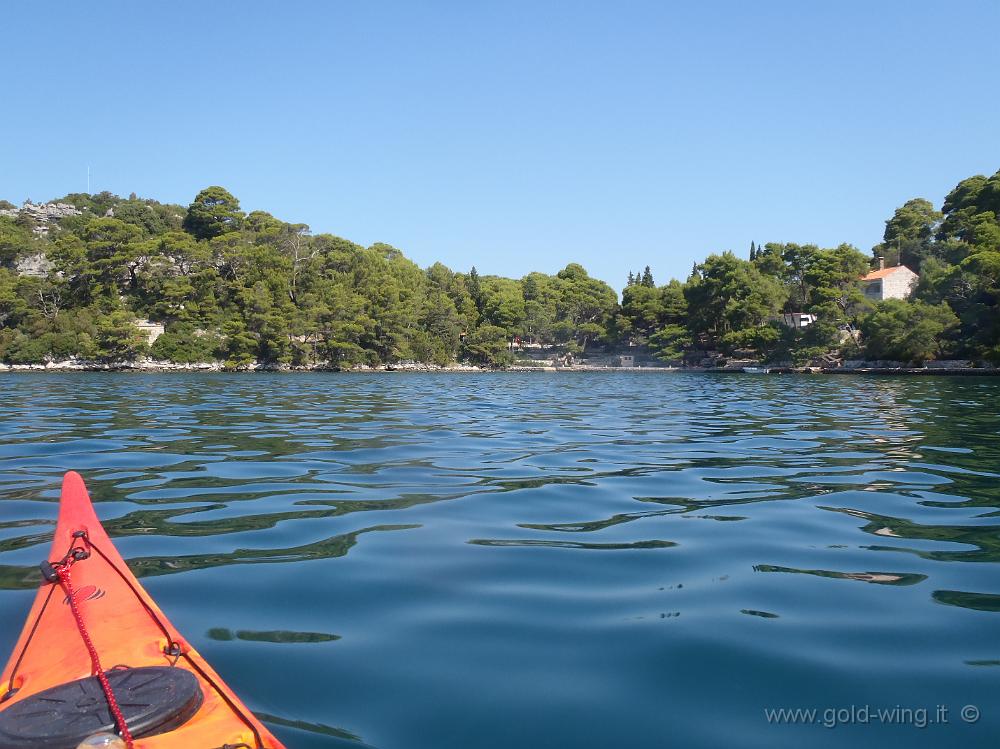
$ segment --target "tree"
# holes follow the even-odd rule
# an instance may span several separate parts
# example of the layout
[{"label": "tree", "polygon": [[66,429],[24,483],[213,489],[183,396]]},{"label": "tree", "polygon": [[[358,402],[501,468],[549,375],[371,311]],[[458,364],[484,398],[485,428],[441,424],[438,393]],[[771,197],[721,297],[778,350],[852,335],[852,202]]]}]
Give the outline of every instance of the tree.
[{"label": "tree", "polygon": [[491,276],[481,278],[481,304],[480,309],[485,324],[505,329],[508,340],[520,332],[524,323],[526,314],[524,297],[520,283],[516,280]]},{"label": "tree", "polygon": [[121,202],[112,209],[114,217],[126,223],[140,227],[148,235],[154,235],[162,233],[167,228],[162,216],[153,209],[153,207],[146,202],[134,198],[127,201]]},{"label": "tree", "polygon": [[809,310],[818,305],[831,303],[836,304],[844,314],[861,304],[863,300],[857,281],[868,269],[866,258],[858,249],[848,244],[841,244],[837,248],[821,250],[809,268],[804,279],[811,289],[809,300]]},{"label": "tree", "polygon": [[199,192],[194,201],[189,205],[186,217],[183,222],[183,228],[197,239],[202,240],[213,238],[240,228],[244,215],[236,198],[221,186],[211,186]]},{"label": "tree", "polygon": [[666,361],[677,361],[682,359],[684,350],[690,346],[693,342],[691,334],[684,326],[676,324],[668,324],[658,330],[650,336],[649,344],[657,358]]},{"label": "tree", "polygon": [[512,358],[509,352],[507,333],[505,329],[495,325],[485,324],[467,336],[463,345],[463,352],[472,362],[494,366],[502,366],[509,363]]},{"label": "tree", "polygon": [[892,218],[886,221],[886,227],[883,238],[886,243],[890,243],[900,240],[930,241],[933,237],[937,226],[942,218],[943,214],[935,209],[930,201],[922,198],[916,198],[907,201],[902,207],[896,209]]},{"label": "tree", "polygon": [[30,306],[19,288],[19,277],[12,272],[0,267],[0,328],[15,328],[30,312]]},{"label": "tree", "polygon": [[891,299],[879,303],[873,311],[862,318],[860,325],[864,339],[867,358],[878,360],[892,360],[921,363],[938,355],[944,347],[946,334],[958,325],[958,319],[947,305],[931,305],[921,302],[910,302],[903,300]]},{"label": "tree", "polygon": [[480,277],[475,266],[473,266],[468,276],[467,286],[471,297],[481,313],[482,307],[482,293]]},{"label": "tree", "polygon": [[[34,361],[69,356],[133,356],[143,349],[131,330],[133,317],[148,317],[167,326],[153,352],[183,362],[217,357],[236,367],[260,361],[341,366],[412,359],[445,363],[460,355],[496,365],[509,360],[509,340],[518,337],[579,351],[595,343],[644,342],[655,356],[676,362],[692,347],[753,348],[761,355],[802,362],[838,348],[861,316],[867,319],[870,352],[904,347],[891,330],[913,327],[925,341],[915,353],[926,357],[930,345],[949,355],[1000,360],[1000,173],[963,180],[945,199],[941,214],[925,199],[908,200],[886,223],[884,241],[875,250],[894,263],[896,250],[921,276],[910,307],[895,317],[884,309],[875,316],[856,283],[871,261],[848,244],[830,249],[809,245],[751,242],[749,262],[725,253],[695,264],[688,280],[655,287],[650,267],[630,274],[619,305],[615,291],[574,262],[555,275],[529,273],[520,280],[453,272],[440,263],[422,270],[396,248],[380,243],[365,247],[333,235],[312,236],[305,224],[289,224],[262,210],[244,215],[235,197],[220,187],[205,188],[188,208],[132,196],[74,194],[63,198],[83,213],[62,219],[44,236],[35,233],[25,214],[0,217],[0,356],[6,361]],[[818,321],[795,331],[776,324],[772,317],[782,310],[816,313]],[[52,270],[17,275],[25,256],[44,256]]]},{"label": "tree", "polygon": [[810,277],[812,269],[819,260],[819,248],[815,245],[801,245],[790,243],[783,246],[781,258],[785,265],[783,276],[788,284],[790,311],[801,311],[807,309],[811,299],[812,286],[810,282]]},{"label": "tree", "polygon": [[1000,170],[990,178],[980,175],[974,176],[960,182],[945,199],[943,207],[944,219],[941,223],[937,235],[939,240],[956,239],[982,249],[995,249],[1000,241],[1000,234],[991,230],[1000,223]]},{"label": "tree", "polygon": [[557,309],[559,321],[562,325],[562,329],[578,342],[584,351],[590,341],[603,335],[612,323],[617,300],[614,290],[604,282],[590,277],[582,266],[572,262],[557,274],[557,278],[561,280],[560,288],[561,294]]},{"label": "tree", "polygon": [[783,255],[786,249],[786,245],[779,243],[768,243],[764,248],[758,247],[755,259],[752,261],[754,265],[761,273],[778,278],[784,279],[786,273],[785,262],[783,259]]},{"label": "tree", "polygon": [[142,238],[142,230],[138,227],[115,218],[98,218],[90,221],[83,230],[83,238],[86,245],[86,258],[89,263],[92,276],[104,294],[113,296],[137,289],[137,271],[143,261],[137,242]]},{"label": "tree", "polygon": [[447,364],[455,358],[464,326],[461,318],[453,302],[445,292],[437,290],[429,293],[425,298],[420,317],[420,329],[426,335],[419,337],[416,354],[418,359],[442,365]]},{"label": "tree", "polygon": [[562,280],[557,277],[535,272],[527,275],[521,281],[521,288],[524,299],[524,318],[521,332],[526,338],[543,343],[553,343],[555,339],[555,326],[558,321],[559,305],[562,294]]},{"label": "tree", "polygon": [[318,359],[337,366],[344,366],[364,362],[369,354],[361,345],[362,340],[371,337],[376,322],[365,314],[365,299],[352,288],[344,277],[338,277],[318,288],[316,301],[308,313],[312,319],[310,329],[315,331]]},{"label": "tree", "polygon": [[114,361],[132,360],[148,351],[148,338],[135,326],[133,316],[124,310],[117,310],[99,319],[97,325],[97,343],[99,355],[109,360]]},{"label": "tree", "polygon": [[189,323],[178,323],[171,326],[152,343],[151,354],[157,359],[183,363],[209,362],[216,358],[223,341],[215,334],[199,330]]},{"label": "tree", "polygon": [[644,284],[626,286],[622,293],[621,310],[620,314],[622,319],[619,325],[621,332],[644,340],[660,325],[663,314],[663,295],[662,291]]},{"label": "tree", "polygon": [[281,231],[278,240],[278,245],[283,253],[287,255],[291,263],[291,270],[288,287],[289,298],[294,303],[296,299],[300,276],[309,263],[315,259],[319,253],[319,248],[309,241],[309,227],[304,224],[286,224],[281,226]]},{"label": "tree", "polygon": [[692,277],[683,290],[690,310],[689,325],[692,332],[706,338],[709,344],[719,344],[726,334],[763,325],[769,317],[778,313],[789,295],[776,278],[761,273],[753,263],[737,258],[731,251],[720,255],[712,254],[698,268],[699,274]]},{"label": "tree", "polygon": [[930,201],[922,198],[908,200],[902,207],[896,209],[892,218],[887,221],[882,243],[874,247],[872,252],[875,258],[883,257],[887,265],[905,265],[918,272],[924,260],[935,254],[934,236],[943,214],[935,209]]},{"label": "tree", "polygon": [[238,318],[232,318],[222,325],[223,342],[221,352],[225,359],[226,366],[230,368],[241,368],[251,364],[257,359],[258,341],[247,329],[242,319]]},{"label": "tree", "polygon": [[17,259],[29,254],[38,246],[34,238],[30,229],[21,225],[13,218],[6,216],[0,216],[0,266],[12,266]]},{"label": "tree", "polygon": [[660,288],[661,304],[661,321],[665,324],[680,324],[686,320],[688,313],[688,307],[684,292],[684,284],[673,278],[668,284]]}]

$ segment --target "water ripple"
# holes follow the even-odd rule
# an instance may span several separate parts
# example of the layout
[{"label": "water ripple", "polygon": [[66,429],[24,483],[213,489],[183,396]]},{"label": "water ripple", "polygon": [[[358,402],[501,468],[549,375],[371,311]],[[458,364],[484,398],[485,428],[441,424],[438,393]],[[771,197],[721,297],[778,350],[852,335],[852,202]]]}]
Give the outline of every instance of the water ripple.
[{"label": "water ripple", "polygon": [[[49,541],[62,471],[82,471],[117,546],[172,619],[292,747],[718,746],[988,746],[1000,730],[996,614],[1000,609],[1000,384],[991,379],[596,375],[111,375],[7,374],[0,379],[0,648],[16,638]],[[979,705],[983,716],[976,725],[811,727],[768,725],[763,708],[853,705],[921,707]]]}]

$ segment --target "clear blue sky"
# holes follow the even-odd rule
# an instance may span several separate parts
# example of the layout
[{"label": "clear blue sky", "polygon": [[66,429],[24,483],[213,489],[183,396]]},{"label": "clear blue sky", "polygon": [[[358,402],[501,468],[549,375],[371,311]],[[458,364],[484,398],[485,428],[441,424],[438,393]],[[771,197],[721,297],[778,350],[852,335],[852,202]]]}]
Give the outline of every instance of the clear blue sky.
[{"label": "clear blue sky", "polygon": [[187,204],[204,185],[222,184],[248,209],[258,209],[363,243],[391,242],[424,267],[439,259],[455,269],[519,276],[534,269],[552,273],[574,260],[619,288],[629,270],[651,265],[658,282],[686,276],[693,262],[723,248],[746,254],[750,241],[851,242],[866,251],[880,239],[885,219],[910,196],[939,201],[963,177],[1000,169],[1000,103],[996,49],[1000,26],[1000,1],[628,2],[204,2],[193,2],[18,3],[5,5],[0,98],[0,198],[45,200],[85,189],[87,164],[92,168],[92,188]]}]

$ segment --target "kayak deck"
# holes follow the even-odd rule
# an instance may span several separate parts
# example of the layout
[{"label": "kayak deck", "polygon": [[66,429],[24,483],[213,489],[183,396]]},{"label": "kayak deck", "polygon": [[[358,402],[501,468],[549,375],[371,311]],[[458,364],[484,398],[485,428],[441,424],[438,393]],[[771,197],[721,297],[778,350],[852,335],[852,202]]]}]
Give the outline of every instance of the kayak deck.
[{"label": "kayak deck", "polygon": [[[256,749],[283,749],[282,745],[253,715],[197,651],[177,631],[128,568],[98,520],[81,476],[71,471],[64,477],[58,521],[49,558],[50,562],[76,557],[70,561],[74,601],[105,672],[124,666],[132,669],[153,666],[183,669],[196,677],[204,702],[186,723],[165,733],[134,739],[134,749],[213,749],[226,746]],[[63,583],[44,581],[38,591],[23,630],[0,679],[0,712],[49,688],[94,675],[92,661]]]}]

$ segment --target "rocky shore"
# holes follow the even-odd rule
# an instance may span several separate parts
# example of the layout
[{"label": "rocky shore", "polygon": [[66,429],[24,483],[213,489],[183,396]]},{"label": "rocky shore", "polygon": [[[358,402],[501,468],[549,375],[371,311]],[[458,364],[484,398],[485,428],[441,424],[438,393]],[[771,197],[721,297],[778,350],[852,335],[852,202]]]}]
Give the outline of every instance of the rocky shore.
[{"label": "rocky shore", "polygon": [[[109,362],[82,360],[68,360],[27,364],[0,364],[0,372],[296,372],[443,372],[448,373],[521,372],[573,373],[590,372],[616,372],[629,374],[670,373],[740,374],[745,372],[742,366],[717,367],[713,368],[695,367],[642,366],[631,367],[579,364],[567,366],[555,366],[547,361],[536,366],[516,365],[501,369],[458,363],[447,365],[407,362],[376,366],[360,365],[341,367],[326,365],[296,366],[271,363],[258,363],[232,368],[221,362],[197,363],[179,363],[146,358],[133,361]],[[976,366],[971,363],[928,362],[922,367],[914,367],[895,362],[856,362],[852,366],[830,367],[769,367],[766,374],[894,375],[1000,376],[1000,368],[989,366]]]},{"label": "rocky shore", "polygon": [[0,364],[0,372],[126,372],[263,372],[316,371],[339,372],[351,371],[360,372],[392,371],[415,372],[472,372],[489,371],[477,366],[465,364],[440,365],[412,362],[376,366],[360,365],[349,367],[340,367],[328,365],[296,366],[272,363],[257,363],[235,367],[228,367],[222,362],[182,363],[146,358],[130,361],[108,362],[84,360],[69,360],[24,364]]}]

